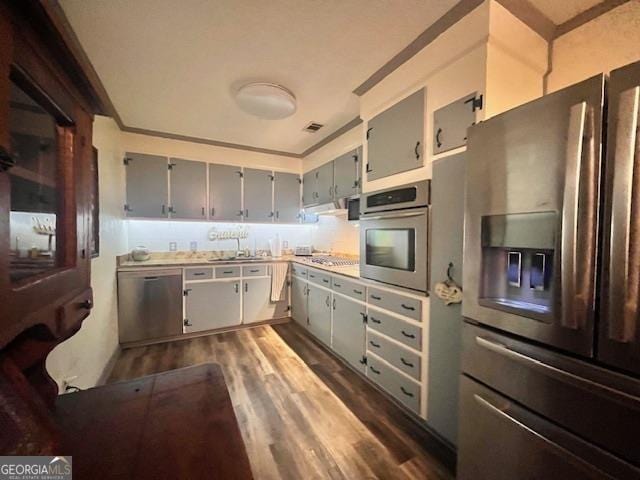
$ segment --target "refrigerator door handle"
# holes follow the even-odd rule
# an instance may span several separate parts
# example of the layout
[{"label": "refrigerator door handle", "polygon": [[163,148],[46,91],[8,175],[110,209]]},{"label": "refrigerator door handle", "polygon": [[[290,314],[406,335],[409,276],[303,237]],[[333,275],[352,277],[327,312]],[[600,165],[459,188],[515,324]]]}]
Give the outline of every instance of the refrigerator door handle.
[{"label": "refrigerator door handle", "polygon": [[567,142],[565,180],[562,213],[561,259],[561,316],[560,323],[564,327],[576,330],[584,325],[584,308],[580,308],[579,302],[584,305],[587,298],[583,290],[584,286],[580,281],[578,269],[583,262],[585,257],[577,251],[583,240],[578,238],[580,186],[587,114],[587,101],[571,106]]},{"label": "refrigerator door handle", "polygon": [[611,199],[611,229],[610,238],[608,306],[608,335],[610,339],[623,343],[631,342],[636,334],[637,300],[637,293],[639,278],[637,258],[632,258],[637,251],[630,242],[630,232],[634,221],[636,230],[640,226],[640,222],[632,217],[632,210],[634,179],[634,166],[636,154],[639,148],[638,141],[638,120],[640,100],[640,87],[636,86],[621,93],[619,97],[619,106],[616,119],[617,123],[616,138],[614,139],[615,153]]}]

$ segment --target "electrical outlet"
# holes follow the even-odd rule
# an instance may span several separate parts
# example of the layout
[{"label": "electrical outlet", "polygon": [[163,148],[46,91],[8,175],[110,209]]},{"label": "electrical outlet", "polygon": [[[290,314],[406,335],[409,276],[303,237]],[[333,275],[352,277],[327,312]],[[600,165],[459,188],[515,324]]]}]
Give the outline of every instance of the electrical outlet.
[{"label": "electrical outlet", "polygon": [[288,241],[284,240],[283,239],[282,246],[284,248],[288,248]]},{"label": "electrical outlet", "polygon": [[190,244],[190,250],[193,252],[197,251],[198,245],[197,246],[197,241],[191,241]]},{"label": "electrical outlet", "polygon": [[169,245],[169,251],[176,251],[177,249],[177,242],[170,242]]}]

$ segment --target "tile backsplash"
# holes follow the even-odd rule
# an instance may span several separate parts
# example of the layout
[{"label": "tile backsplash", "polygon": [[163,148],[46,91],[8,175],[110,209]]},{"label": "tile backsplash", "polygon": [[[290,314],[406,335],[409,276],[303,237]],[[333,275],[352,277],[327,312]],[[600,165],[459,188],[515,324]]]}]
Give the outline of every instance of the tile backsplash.
[{"label": "tile backsplash", "polygon": [[359,249],[359,229],[356,225],[348,223],[345,217],[321,216],[317,224],[292,225],[219,223],[155,220],[127,220],[128,239],[129,249],[142,245],[147,247],[153,252],[167,252],[175,241],[176,251],[201,250],[236,250],[237,241],[232,239],[209,240],[209,233],[213,227],[219,232],[242,229],[247,231],[247,236],[239,241],[241,249],[269,250],[269,240],[275,238],[277,233],[283,243],[283,248],[293,248],[298,245],[312,245],[317,250],[357,254]]}]

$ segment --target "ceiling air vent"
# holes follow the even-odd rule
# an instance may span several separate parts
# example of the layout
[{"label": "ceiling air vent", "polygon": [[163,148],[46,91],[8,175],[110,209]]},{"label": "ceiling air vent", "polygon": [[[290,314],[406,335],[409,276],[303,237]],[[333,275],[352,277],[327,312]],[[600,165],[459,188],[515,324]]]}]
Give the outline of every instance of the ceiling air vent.
[{"label": "ceiling air vent", "polygon": [[323,125],[318,123],[312,122],[308,124],[303,130],[311,133],[315,133],[316,132],[323,127]]}]

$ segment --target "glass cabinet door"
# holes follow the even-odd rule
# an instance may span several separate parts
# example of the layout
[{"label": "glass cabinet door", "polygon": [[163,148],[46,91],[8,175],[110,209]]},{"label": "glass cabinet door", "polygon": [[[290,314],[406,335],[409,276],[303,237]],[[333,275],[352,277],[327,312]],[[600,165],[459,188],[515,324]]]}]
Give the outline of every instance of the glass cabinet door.
[{"label": "glass cabinet door", "polygon": [[9,237],[10,251],[9,272],[11,283],[20,283],[31,277],[41,275],[64,266],[63,250],[59,248],[63,235],[59,235],[63,215],[65,178],[61,160],[68,151],[73,148],[68,123],[59,112],[54,111],[27,82],[12,78],[10,84],[9,120],[8,124],[12,157],[16,164],[9,170],[10,196],[10,214]]}]

